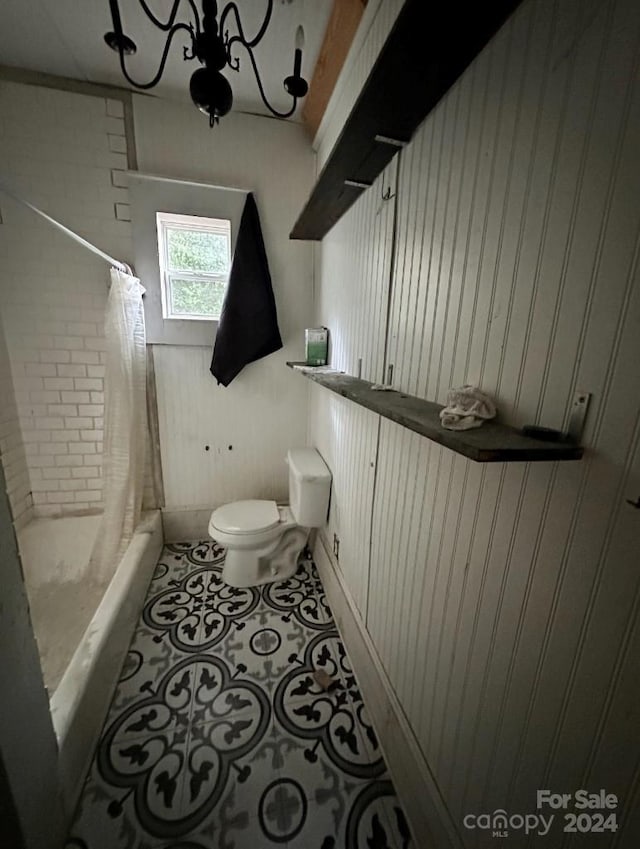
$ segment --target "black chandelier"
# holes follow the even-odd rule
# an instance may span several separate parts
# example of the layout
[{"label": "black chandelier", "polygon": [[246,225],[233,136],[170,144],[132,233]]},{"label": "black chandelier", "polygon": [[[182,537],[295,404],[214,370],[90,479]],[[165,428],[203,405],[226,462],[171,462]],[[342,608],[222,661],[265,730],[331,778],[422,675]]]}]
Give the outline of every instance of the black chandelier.
[{"label": "black chandelier", "polygon": [[[227,66],[238,72],[240,67],[240,58],[233,54],[237,46],[244,48],[250,60],[262,101],[274,116],[287,119],[294,113],[298,99],[306,95],[309,86],[301,75],[303,36],[302,27],[298,27],[294,57],[294,73],[284,79],[284,88],[293,100],[291,108],[284,112],[278,111],[267,100],[253,51],[265,34],[270,22],[274,0],[268,0],[264,19],[256,35],[250,39],[245,36],[236,2],[228,2],[219,16],[216,0],[202,0],[202,16],[199,12],[195,0],[185,0],[189,10],[189,18],[185,21],[176,21],[180,0],[175,0],[167,21],[159,20],[144,0],[139,0],[139,4],[149,20],[159,29],[166,33],[166,40],[162,53],[159,67],[154,77],[148,83],[140,83],[132,79],[125,66],[125,57],[136,52],[136,44],[124,34],[117,0],[109,0],[114,30],[106,33],[104,38],[108,46],[119,53],[121,70],[127,81],[136,88],[146,90],[153,88],[161,79],[174,36],[181,31],[189,34],[191,42],[190,47],[183,47],[183,59],[188,60],[198,59],[202,66],[191,75],[190,94],[195,105],[208,116],[211,127],[232,108],[233,98],[231,86],[221,71]],[[229,24],[235,25],[236,34],[229,35]]]}]

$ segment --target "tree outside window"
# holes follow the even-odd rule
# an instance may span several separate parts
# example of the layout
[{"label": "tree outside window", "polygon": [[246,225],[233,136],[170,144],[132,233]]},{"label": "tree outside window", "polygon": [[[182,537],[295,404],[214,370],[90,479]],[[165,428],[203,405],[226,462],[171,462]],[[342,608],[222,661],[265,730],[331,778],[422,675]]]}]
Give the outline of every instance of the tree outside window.
[{"label": "tree outside window", "polygon": [[220,316],[229,275],[231,254],[231,240],[230,221],[226,220],[158,212],[157,223],[160,267],[163,284],[163,318],[168,319],[184,319],[217,320]]}]

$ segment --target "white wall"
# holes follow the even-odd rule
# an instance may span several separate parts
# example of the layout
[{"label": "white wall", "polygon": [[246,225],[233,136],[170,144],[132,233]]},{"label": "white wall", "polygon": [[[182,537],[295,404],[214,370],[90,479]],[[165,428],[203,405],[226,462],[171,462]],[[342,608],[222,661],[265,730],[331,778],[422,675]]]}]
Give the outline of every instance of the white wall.
[{"label": "white wall", "polygon": [[[108,265],[8,198],[0,194],[0,295],[17,403],[36,515],[52,515],[100,508],[102,495],[101,466],[103,415],[104,340],[103,327],[109,277]],[[127,164],[123,103],[118,100],[0,81],[0,179],[18,193],[112,255],[127,260],[132,254],[127,189],[120,187]]]},{"label": "white wall", "polygon": [[[211,508],[227,499],[259,495],[285,500],[287,493],[286,448],[305,443],[307,388],[293,379],[284,361],[303,358],[303,330],[310,322],[312,269],[310,245],[289,241],[288,234],[312,184],[313,156],[301,126],[234,113],[212,131],[193,107],[139,96],[134,99],[139,170],[171,177],[252,189],[258,203],[285,349],[246,368],[228,389],[218,388],[208,371],[207,348],[167,348],[156,352],[161,447],[167,509]],[[30,480],[23,499],[32,498],[38,516],[100,508],[104,354],[103,324],[109,267],[29,212],[3,196],[0,239],[2,311]],[[3,120],[0,138],[3,177],[14,189],[111,254],[128,261],[133,256],[127,189],[123,188],[127,146],[121,101],[4,81],[0,85]],[[193,405],[200,402],[206,406],[198,417]]]},{"label": "white wall", "polygon": [[1,321],[0,324],[0,456],[4,470],[7,492],[11,508],[14,525],[17,530],[29,521],[32,511],[31,488],[15,398],[9,358]]},{"label": "white wall", "polygon": [[286,369],[285,361],[303,358],[304,327],[310,326],[312,261],[310,245],[289,241],[288,234],[311,187],[314,159],[301,126],[232,112],[212,131],[203,115],[191,106],[135,96],[134,105],[138,165],[141,172],[253,190],[259,210],[284,345],[284,349],[249,366],[226,388],[218,387],[208,369],[212,347],[154,346],[162,462],[167,510],[198,508],[209,510],[229,500],[254,497],[287,498],[287,469],[283,459],[287,447],[305,445],[307,388]]},{"label": "white wall", "polygon": [[[357,357],[378,358],[387,340],[396,388],[443,403],[448,386],[472,382],[496,397],[503,420],[563,427],[574,390],[593,392],[581,463],[478,465],[313,385],[309,437],[336,468],[330,525],[322,533],[340,536],[340,568],[413,732],[416,751],[429,767],[462,843],[468,847],[495,843],[463,829],[462,815],[505,808],[512,813],[535,811],[536,788],[606,788],[620,797],[620,832],[599,838],[598,845],[636,846],[639,827],[637,660],[640,634],[639,512],[625,502],[640,495],[640,396],[637,365],[640,355],[640,80],[640,8],[634,0],[525,2],[424,123],[400,158],[396,200],[398,217],[389,332],[365,304],[380,298],[385,286],[366,271],[380,254],[380,238],[358,225],[383,181],[368,191],[322,243],[316,318],[340,341],[335,364],[353,371]],[[371,293],[359,310],[353,292]],[[548,845],[583,845],[559,837]]]}]

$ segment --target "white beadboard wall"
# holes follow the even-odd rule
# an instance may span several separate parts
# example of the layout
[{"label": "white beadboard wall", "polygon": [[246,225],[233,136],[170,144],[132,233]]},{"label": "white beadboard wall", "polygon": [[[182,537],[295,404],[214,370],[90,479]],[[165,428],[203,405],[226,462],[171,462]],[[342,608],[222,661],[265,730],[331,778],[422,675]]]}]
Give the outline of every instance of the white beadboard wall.
[{"label": "white beadboard wall", "polygon": [[304,358],[304,328],[312,324],[312,250],[310,244],[288,240],[290,230],[310,191],[313,177],[313,155],[301,125],[231,112],[213,131],[193,105],[134,96],[134,108],[138,164],[141,172],[181,179],[252,190],[258,206],[284,346],[282,350],[246,367],[228,388],[219,387],[209,371],[214,335],[212,326],[211,348],[154,345],[161,451],[166,511],[209,511],[226,502],[242,498],[273,498],[286,501],[288,492],[287,449],[306,444],[308,386],[293,379],[285,361]]},{"label": "white beadboard wall", "polygon": [[[107,264],[4,195],[0,195],[0,292],[2,296],[2,315],[11,362],[20,426],[25,445],[35,515],[51,515],[92,511],[101,508],[102,492],[101,465],[103,431],[104,317],[110,272]],[[127,164],[123,102],[118,100],[0,80],[0,144],[1,178],[15,191],[106,251],[125,260],[132,255],[127,189],[122,187]]]},{"label": "white beadboard wall", "polygon": [[227,388],[217,385],[210,373],[211,350],[199,347],[156,345],[154,349],[161,449],[167,510],[215,508],[230,501],[257,498],[287,501],[288,472],[285,459],[288,448],[305,444],[306,400],[299,397],[299,387],[283,364],[276,369],[247,369]]},{"label": "white beadboard wall", "polygon": [[317,448],[332,471],[333,481],[328,523],[322,531],[332,550],[334,534],[340,539],[339,557],[354,602],[362,617],[366,616],[369,575],[368,559],[361,554],[368,551],[370,538],[375,478],[379,417],[366,409],[353,405],[344,398],[314,385],[311,395],[309,413],[312,424],[312,444]]},{"label": "white beadboard wall", "polygon": [[[536,789],[606,788],[620,797],[618,833],[588,839],[598,846],[633,847],[640,837],[640,775],[637,745],[640,711],[637,693],[640,513],[625,502],[640,496],[640,269],[640,6],[634,1],[529,0],[523,4],[424,123],[400,157],[387,364],[394,364],[394,387],[443,403],[448,386],[474,382],[496,397],[503,420],[563,427],[574,390],[592,392],[581,463],[478,465],[383,419],[375,452],[376,417],[312,384],[309,433],[335,472],[331,521],[323,531],[331,551],[333,532],[340,536],[340,568],[464,846],[492,846],[495,840],[463,828],[463,815],[504,808],[514,814],[535,811]],[[316,317],[339,341],[336,364],[353,372],[354,352],[364,338],[376,352],[385,343],[367,305],[377,298],[378,281],[367,297],[367,260],[380,255],[380,241],[375,232],[357,227],[373,194],[372,188],[327,236],[320,251]],[[585,846],[582,835],[563,836],[557,825],[549,846]],[[525,846],[515,835],[504,842]]]},{"label": "white beadboard wall", "polygon": [[393,196],[396,190],[396,163],[392,162],[360,201],[349,210],[341,223],[330,231],[322,242],[322,255],[317,296],[317,306],[322,316],[322,324],[330,328],[330,358],[333,366],[354,375],[360,374],[363,379],[380,382],[383,378],[384,342],[386,332],[392,255],[392,244],[394,217],[394,200],[384,200],[383,196]]}]

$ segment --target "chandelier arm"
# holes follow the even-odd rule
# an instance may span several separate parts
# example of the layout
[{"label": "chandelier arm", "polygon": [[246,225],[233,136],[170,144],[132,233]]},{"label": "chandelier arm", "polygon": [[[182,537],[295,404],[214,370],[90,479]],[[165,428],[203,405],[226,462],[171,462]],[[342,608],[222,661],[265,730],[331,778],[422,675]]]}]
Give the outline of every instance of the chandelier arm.
[{"label": "chandelier arm", "polygon": [[155,86],[162,77],[173,38],[178,31],[183,30],[188,31],[193,44],[193,26],[182,23],[178,23],[173,25],[169,31],[162,55],[158,71],[151,81],[145,84],[136,82],[128,73],[125,66],[124,54],[122,50],[119,51],[121,69],[124,76],[131,85],[142,90],[147,90]]},{"label": "chandelier arm", "polygon": [[[135,51],[135,45],[122,31],[117,0],[109,0],[115,29],[104,36],[107,44],[118,52],[121,71],[128,83],[135,88],[145,90],[153,88],[162,78],[174,37],[178,32],[186,31],[190,38],[190,49],[184,46],[184,59],[192,59],[196,57],[206,66],[206,70],[197,71],[198,77],[196,88],[204,86],[202,98],[198,90],[193,90],[195,74],[191,81],[192,99],[200,109],[209,113],[210,123],[217,123],[219,116],[214,110],[221,110],[224,115],[231,105],[231,92],[228,82],[221,88],[217,79],[220,74],[212,71],[226,64],[234,70],[239,70],[239,59],[231,56],[237,42],[244,47],[248,55],[262,102],[269,112],[276,117],[286,119],[294,114],[299,98],[304,95],[308,87],[300,75],[301,50],[296,48],[293,76],[285,79],[285,88],[292,98],[292,107],[284,112],[274,108],[267,99],[253,50],[263,38],[271,22],[274,4],[273,0],[268,0],[262,21],[256,34],[250,40],[246,37],[237,4],[234,0],[227,2],[221,15],[217,19],[217,2],[203,0],[203,11],[206,17],[201,20],[197,0],[186,0],[192,15],[186,18],[187,22],[176,22],[181,0],[172,0],[170,13],[166,20],[161,20],[153,11],[148,0],[140,0],[140,6],[149,21],[167,36],[157,71],[148,83],[137,82],[128,72],[125,66],[125,56]],[[235,26],[236,34],[229,36],[227,23]],[[218,93],[204,91],[211,85],[215,89],[217,84]],[[222,96],[223,103],[216,103],[210,98]],[[203,80],[202,73],[211,75]],[[205,21],[208,12],[211,22]]]},{"label": "chandelier arm", "polygon": [[[144,0],[139,0],[140,5],[147,16],[156,27],[166,32],[169,32],[174,23],[181,0],[174,0],[174,4],[168,19],[166,23],[157,18]],[[195,19],[196,32],[200,32],[200,19],[195,0],[187,0]]]},{"label": "chandelier arm", "polygon": [[247,40],[241,23],[239,11],[235,2],[229,2],[225,8],[220,18],[219,30],[221,34],[224,33],[227,16],[232,12],[234,14],[239,35],[230,39],[229,44],[239,40],[248,50],[255,47],[260,41],[264,35],[269,25],[271,19],[273,8],[273,0],[268,0],[267,8],[263,22],[256,36],[252,40]]},{"label": "chandelier arm", "polygon": [[295,111],[297,103],[297,98],[293,96],[293,104],[290,110],[286,112],[281,112],[275,109],[267,100],[252,49],[243,43],[249,56],[252,66],[261,98],[264,104],[276,117],[283,118],[289,118]]},{"label": "chandelier arm", "polygon": [[239,59],[233,60],[231,56],[233,45],[237,42],[249,50],[250,49],[244,39],[241,35],[235,35],[226,40],[225,46],[227,54],[227,63],[234,71],[239,71]]}]

